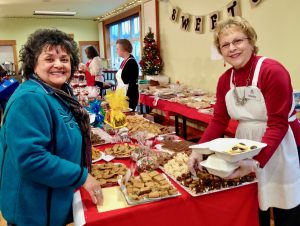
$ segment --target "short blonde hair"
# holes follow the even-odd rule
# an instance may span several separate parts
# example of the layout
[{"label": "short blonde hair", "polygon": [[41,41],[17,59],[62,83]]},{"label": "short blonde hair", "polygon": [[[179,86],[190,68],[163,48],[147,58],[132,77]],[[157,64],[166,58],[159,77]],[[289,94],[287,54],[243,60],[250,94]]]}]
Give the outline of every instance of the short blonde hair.
[{"label": "short blonde hair", "polygon": [[230,17],[222,21],[218,22],[214,33],[214,44],[216,47],[219,53],[221,53],[221,49],[219,41],[220,36],[229,28],[235,26],[241,29],[248,38],[249,39],[249,43],[253,46],[254,50],[253,48],[254,53],[258,53],[258,47],[256,46],[257,36],[257,35],[254,29],[247,20],[241,17],[237,16],[235,17]]}]

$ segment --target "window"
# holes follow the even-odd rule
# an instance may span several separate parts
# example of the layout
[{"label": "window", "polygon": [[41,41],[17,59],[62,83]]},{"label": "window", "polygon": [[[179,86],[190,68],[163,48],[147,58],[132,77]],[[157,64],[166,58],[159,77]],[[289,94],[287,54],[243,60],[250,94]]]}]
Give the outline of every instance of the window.
[{"label": "window", "polygon": [[85,64],[87,63],[88,59],[86,55],[85,50],[88,46],[92,45],[93,47],[94,45],[100,55],[99,45],[99,42],[97,41],[79,41],[80,58],[80,61]]},{"label": "window", "polygon": [[138,63],[140,61],[141,57],[141,52],[140,54],[141,49],[140,36],[140,21],[139,16],[134,16],[130,18],[110,25],[109,28],[110,49],[110,53],[111,59],[110,59],[112,67],[118,69],[123,59],[118,56],[116,50],[116,41],[119,39],[128,39],[131,43],[133,47],[132,55],[134,56]]},{"label": "window", "polygon": [[16,42],[15,40],[0,40],[0,63],[8,73],[8,75],[13,76],[17,75],[18,73],[18,63],[17,59]]}]

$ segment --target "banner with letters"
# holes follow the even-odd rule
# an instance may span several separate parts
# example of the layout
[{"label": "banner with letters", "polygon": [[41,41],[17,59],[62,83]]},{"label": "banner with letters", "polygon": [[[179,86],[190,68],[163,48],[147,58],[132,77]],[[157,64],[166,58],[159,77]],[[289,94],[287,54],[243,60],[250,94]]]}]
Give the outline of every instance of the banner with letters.
[{"label": "banner with letters", "polygon": [[[205,33],[205,28],[204,23],[207,19],[209,28],[207,29],[212,32],[215,28],[218,21],[220,20],[221,14],[224,10],[228,17],[229,16],[242,16],[242,14],[240,4],[240,0],[232,0],[225,6],[219,9],[209,13],[206,15],[192,15],[189,13],[183,12],[180,8],[176,6],[172,6],[170,18],[170,20],[174,22],[175,23],[179,23],[180,25],[180,29],[184,31],[189,31],[193,30],[196,34],[201,34]],[[262,0],[249,0],[252,8],[256,7]]]}]

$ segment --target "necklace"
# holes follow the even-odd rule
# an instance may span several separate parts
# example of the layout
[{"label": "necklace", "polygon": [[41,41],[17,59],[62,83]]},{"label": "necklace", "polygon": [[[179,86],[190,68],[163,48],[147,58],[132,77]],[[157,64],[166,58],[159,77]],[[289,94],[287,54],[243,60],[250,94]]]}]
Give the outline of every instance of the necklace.
[{"label": "necklace", "polygon": [[250,80],[251,73],[253,65],[254,62],[253,62],[250,68],[250,70],[248,76],[246,80],[246,88],[244,89],[243,90],[243,96],[241,97],[238,95],[236,83],[234,69],[233,72],[233,78],[234,90],[233,90],[235,101],[238,106],[244,106],[248,100],[245,96],[245,90],[248,87]]}]

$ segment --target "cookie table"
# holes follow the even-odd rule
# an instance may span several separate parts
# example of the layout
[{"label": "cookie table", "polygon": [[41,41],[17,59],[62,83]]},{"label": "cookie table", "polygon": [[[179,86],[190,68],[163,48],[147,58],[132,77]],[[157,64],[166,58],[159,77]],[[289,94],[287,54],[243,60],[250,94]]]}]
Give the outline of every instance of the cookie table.
[{"label": "cookie table", "polygon": [[[156,225],[167,226],[181,225],[198,226],[258,226],[258,212],[257,189],[257,184],[255,183],[227,190],[201,196],[193,197],[173,181],[172,182],[182,195],[177,197],[162,200],[150,203],[142,204],[99,213],[97,207],[92,202],[86,191],[82,189],[77,192],[78,199],[77,202],[77,207],[74,213],[75,217],[74,222],[75,226],[79,225],[96,226],[100,225],[103,226],[152,226]],[[125,164],[130,168],[130,160],[122,159],[124,160],[112,160],[115,162],[120,162]]]},{"label": "cookie table", "polygon": [[[200,112],[198,110],[179,103],[169,101],[164,99],[160,99],[157,101],[155,101],[155,97],[150,95],[140,94],[140,104],[146,106],[164,111],[167,115],[171,114],[175,114],[175,124],[177,135],[178,133],[178,116],[182,116],[183,126],[183,138],[186,139],[186,120],[187,118],[191,119],[196,120],[205,124],[209,124],[210,120],[212,119],[212,115]],[[228,127],[225,132],[225,136],[226,135],[230,137],[234,137],[236,128],[238,123],[238,122],[234,120],[230,120]],[[141,105],[141,109],[143,108]]]}]

